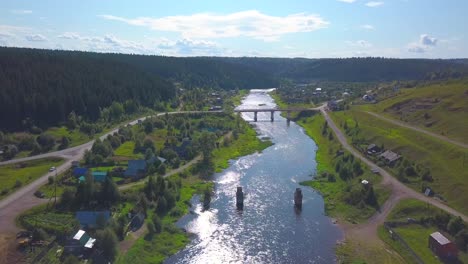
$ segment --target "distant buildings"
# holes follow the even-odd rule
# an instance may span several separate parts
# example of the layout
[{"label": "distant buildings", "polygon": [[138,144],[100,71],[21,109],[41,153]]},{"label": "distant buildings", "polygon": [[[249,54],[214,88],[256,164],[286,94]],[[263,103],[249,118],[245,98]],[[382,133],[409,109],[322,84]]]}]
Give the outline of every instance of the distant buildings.
[{"label": "distant buildings", "polygon": [[445,259],[454,259],[458,257],[458,250],[457,246],[442,234],[439,232],[434,232],[429,236],[428,243],[429,248],[438,256]]}]

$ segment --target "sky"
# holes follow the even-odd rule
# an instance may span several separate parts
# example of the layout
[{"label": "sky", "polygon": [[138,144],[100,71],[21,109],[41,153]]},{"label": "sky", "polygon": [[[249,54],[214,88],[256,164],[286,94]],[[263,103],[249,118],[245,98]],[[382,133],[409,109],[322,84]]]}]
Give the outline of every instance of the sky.
[{"label": "sky", "polygon": [[234,1],[212,0],[147,1],[93,0],[67,1],[62,0],[0,0],[0,46],[57,49],[176,56],[235,56],[320,58],[367,57],[428,58],[468,58],[468,53],[468,1],[464,0],[265,0],[238,0]]}]

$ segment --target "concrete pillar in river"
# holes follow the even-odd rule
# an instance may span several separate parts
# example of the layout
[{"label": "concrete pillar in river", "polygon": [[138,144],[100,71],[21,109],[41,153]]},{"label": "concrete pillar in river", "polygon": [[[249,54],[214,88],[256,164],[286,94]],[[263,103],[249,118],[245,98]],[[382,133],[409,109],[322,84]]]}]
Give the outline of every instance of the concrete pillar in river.
[{"label": "concrete pillar in river", "polygon": [[259,112],[254,112],[254,122],[257,122],[257,113]]},{"label": "concrete pillar in river", "polygon": [[274,122],[274,111],[271,111],[271,122]]},{"label": "concrete pillar in river", "polygon": [[294,194],[294,203],[295,207],[299,208],[299,210],[302,206],[302,201],[303,197],[301,188],[296,188],[296,190]]},{"label": "concrete pillar in river", "polygon": [[243,209],[244,201],[244,196],[243,192],[242,187],[237,187],[236,196],[236,205],[239,210],[241,210]]}]

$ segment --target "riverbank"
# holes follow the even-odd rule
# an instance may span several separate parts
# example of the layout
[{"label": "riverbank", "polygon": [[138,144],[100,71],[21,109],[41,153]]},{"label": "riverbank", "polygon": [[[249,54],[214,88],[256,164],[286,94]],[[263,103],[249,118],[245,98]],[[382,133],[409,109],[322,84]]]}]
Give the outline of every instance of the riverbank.
[{"label": "riverbank", "polygon": [[[345,240],[338,245],[336,249],[337,256],[341,262],[364,262],[373,263],[377,261],[384,263],[402,263],[402,258],[393,252],[374,235],[375,232],[360,232],[356,230],[364,230],[367,222],[374,215],[390,196],[390,191],[380,185],[381,177],[370,172],[370,169],[359,162],[355,166],[354,156],[344,150],[332,131],[328,128],[322,115],[317,114],[299,118],[291,116],[318,145],[316,156],[317,164],[317,172],[315,179],[300,183],[318,191],[322,194],[324,201],[326,214],[334,218],[345,234]],[[361,197],[361,201],[357,202],[352,199],[363,194],[361,182],[364,179],[371,183],[373,188],[372,192],[374,197],[369,201],[368,197]],[[280,107],[289,107],[286,103],[282,101],[279,95],[275,93],[269,93]],[[347,177],[346,174],[355,174],[351,177]],[[355,233],[362,233],[358,238]],[[360,166],[363,172],[358,172]],[[354,172],[354,167],[359,168]]]},{"label": "riverbank", "polygon": [[[207,191],[212,192],[215,184],[211,181],[205,181],[196,173],[197,165],[194,166],[179,174],[171,176],[180,178],[182,183],[180,200],[176,204],[176,210],[180,214],[168,214],[161,218],[163,229],[161,233],[150,236],[146,234],[135,241],[133,246],[129,248],[127,253],[118,257],[117,263],[162,263],[169,256],[173,255],[183,248],[191,241],[190,237],[191,235],[175,227],[175,223],[183,216],[189,213],[190,202],[194,194],[204,195]],[[239,117],[237,133],[228,133],[219,143],[219,148],[212,151],[212,161],[216,172],[219,172],[228,167],[230,160],[257,152],[260,152],[273,144],[269,141],[263,141],[258,138],[254,129],[250,124]]]}]

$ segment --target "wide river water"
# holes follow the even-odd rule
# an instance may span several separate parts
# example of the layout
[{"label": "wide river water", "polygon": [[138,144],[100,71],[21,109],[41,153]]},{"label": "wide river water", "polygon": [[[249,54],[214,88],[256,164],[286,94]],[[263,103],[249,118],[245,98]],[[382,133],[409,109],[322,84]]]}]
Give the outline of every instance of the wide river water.
[{"label": "wide river water", "polygon": [[[309,187],[300,186],[299,182],[310,179],[315,175],[317,166],[315,158],[317,147],[314,141],[305,134],[302,128],[292,122],[288,125],[285,119],[276,113],[274,122],[270,122],[270,112],[258,114],[258,122],[254,123],[260,137],[269,137],[274,144],[262,152],[242,157],[232,161],[230,167],[222,172],[214,175],[215,193],[209,210],[203,211],[198,198],[194,198],[192,213],[182,218],[177,224],[195,235],[186,248],[167,259],[165,263],[311,263],[334,263],[336,258],[334,250],[337,241],[342,238],[342,232],[324,213],[324,203],[320,194]],[[272,98],[263,90],[252,90],[238,108],[271,108],[276,106]],[[245,198],[243,211],[237,211],[235,203],[236,186],[243,186]],[[295,211],[293,203],[294,192],[297,187],[301,187],[303,194],[302,212]],[[253,121],[253,113],[243,113],[243,118],[248,121]]]}]

